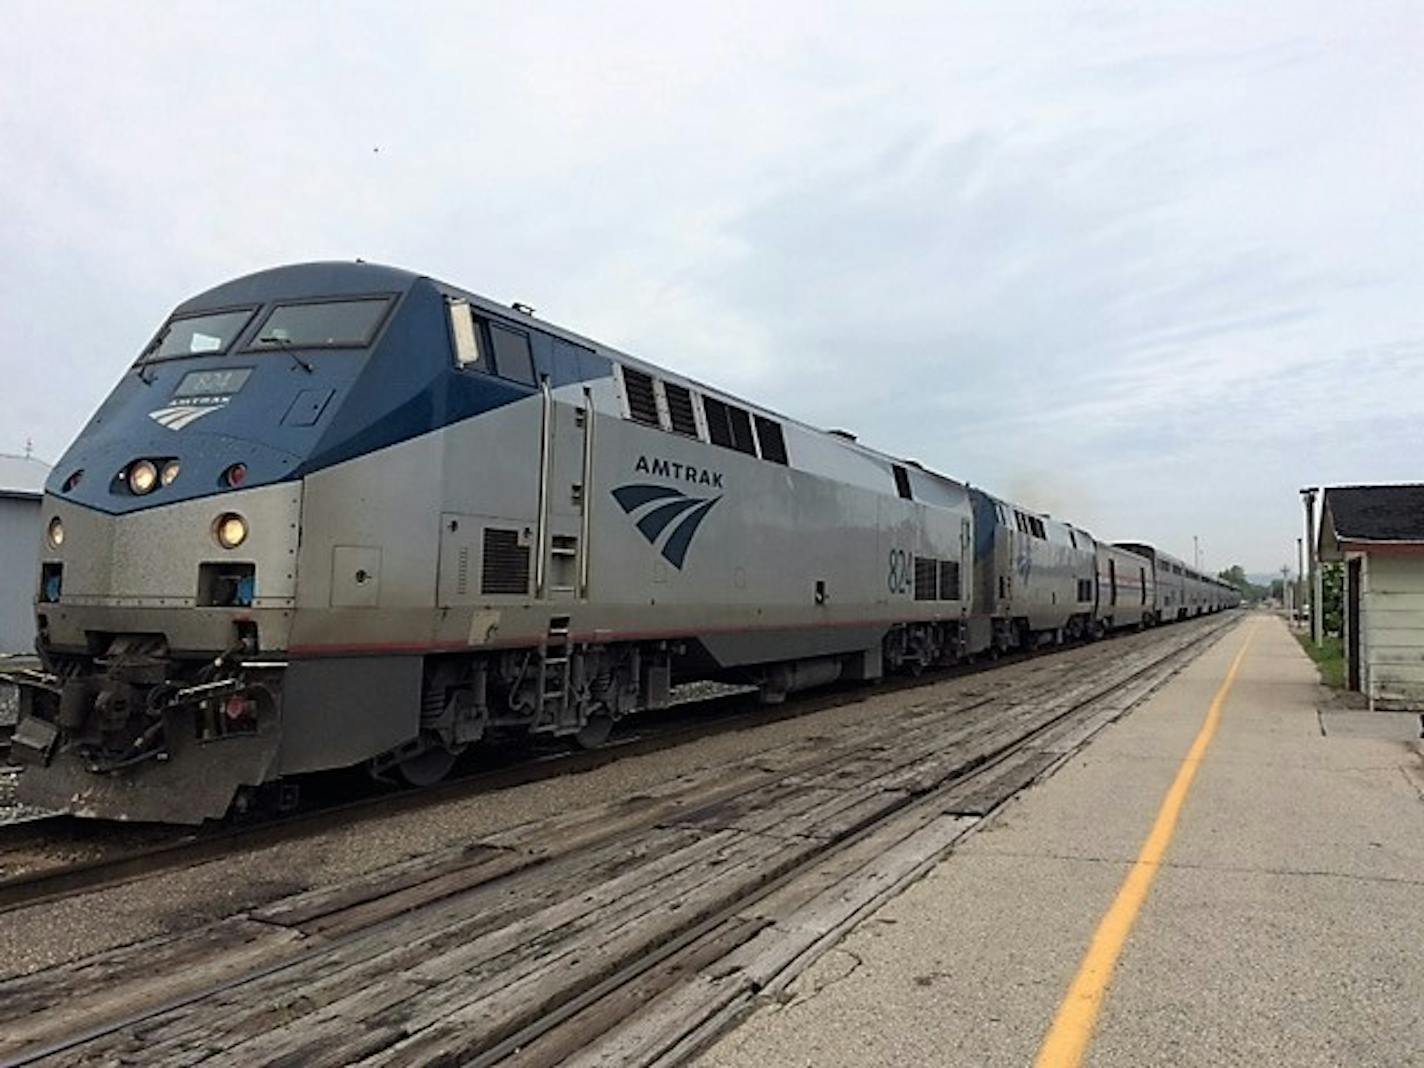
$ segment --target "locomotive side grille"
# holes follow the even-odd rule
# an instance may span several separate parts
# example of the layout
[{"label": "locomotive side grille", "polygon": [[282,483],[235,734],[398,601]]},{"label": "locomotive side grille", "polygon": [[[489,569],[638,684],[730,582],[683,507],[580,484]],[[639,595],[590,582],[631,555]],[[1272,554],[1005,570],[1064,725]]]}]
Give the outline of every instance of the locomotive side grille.
[{"label": "locomotive side grille", "polygon": [[704,395],[703,405],[708,425],[709,437],[713,444],[732,449],[754,456],[757,452],[749,413],[744,409]]},{"label": "locomotive side grille", "polygon": [[622,372],[629,409],[630,417],[635,421],[654,427],[661,427],[652,377],[642,372],[625,367]]},{"label": "locomotive side grille", "polygon": [[782,425],[773,420],[757,415],[755,421],[762,459],[785,465],[788,461]]},{"label": "locomotive side grille", "polygon": [[951,601],[960,599],[960,565],[958,561],[941,561],[939,572],[939,599]]},{"label": "locomotive side grille", "polygon": [[938,574],[939,562],[935,559],[916,556],[914,560],[914,599],[918,601],[936,600],[938,592]]},{"label": "locomotive side grille", "polygon": [[457,595],[464,596],[468,593],[469,547],[461,545],[457,557],[456,590]]},{"label": "locomotive side grille", "polygon": [[677,433],[692,437],[698,437],[697,427],[691,394],[685,387],[664,381],[664,388],[672,430]]},{"label": "locomotive side grille", "polygon": [[483,533],[483,546],[481,584],[481,592],[485,594],[512,594],[527,595],[529,586],[530,558],[529,547],[518,545],[519,535],[518,531],[493,528],[486,528]]}]

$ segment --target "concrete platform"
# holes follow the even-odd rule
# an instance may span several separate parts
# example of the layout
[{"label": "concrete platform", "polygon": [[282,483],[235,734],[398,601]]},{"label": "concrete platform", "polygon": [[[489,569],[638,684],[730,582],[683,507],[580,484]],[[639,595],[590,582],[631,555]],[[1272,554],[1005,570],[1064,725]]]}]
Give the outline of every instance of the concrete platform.
[{"label": "concrete platform", "polygon": [[762,1009],[700,1058],[703,1066],[835,1065],[1031,1065],[1097,928],[1140,849],[1233,658],[1250,635],[1250,644],[1154,884],[1126,943],[1083,1064],[1098,1066],[1187,1065],[1424,1065],[1424,762],[1417,737],[1399,723],[1323,734],[1315,670],[1277,618],[1255,613],[1148,702],[1102,734],[1054,777],[1019,796],[926,877],[870,918],[800,978],[786,1001]]}]

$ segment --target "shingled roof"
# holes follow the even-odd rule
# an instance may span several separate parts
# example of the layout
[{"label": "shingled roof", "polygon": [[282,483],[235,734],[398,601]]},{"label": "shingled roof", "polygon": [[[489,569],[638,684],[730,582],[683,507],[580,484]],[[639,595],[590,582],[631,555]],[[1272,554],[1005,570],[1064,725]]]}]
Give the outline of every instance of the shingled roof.
[{"label": "shingled roof", "polygon": [[1321,554],[1329,558],[1344,542],[1381,543],[1424,543],[1424,484],[1335,487],[1325,489],[1320,537]]}]

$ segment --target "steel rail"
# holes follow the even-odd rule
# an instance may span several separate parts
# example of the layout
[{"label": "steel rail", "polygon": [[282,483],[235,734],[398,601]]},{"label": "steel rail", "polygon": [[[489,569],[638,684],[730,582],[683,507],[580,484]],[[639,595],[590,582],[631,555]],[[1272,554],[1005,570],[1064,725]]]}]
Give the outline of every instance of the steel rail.
[{"label": "steel rail", "polygon": [[[0,914],[81,894],[95,892],[147,877],[265,848],[487,792],[511,788],[560,776],[593,771],[617,760],[654,753],[714,735],[789,720],[876,697],[943,683],[1014,663],[1039,662],[1046,668],[1056,656],[1092,645],[1049,646],[1034,651],[958,665],[916,676],[894,676],[869,684],[845,684],[825,690],[796,693],[780,706],[748,705],[748,694],[733,694],[676,705],[655,717],[638,717],[638,731],[594,750],[549,750],[508,765],[471,772],[426,788],[346,800],[251,824],[219,824],[204,828],[175,828],[172,838],[112,855],[0,879]],[[5,850],[12,825],[32,841],[48,829],[83,838],[91,846],[95,835],[132,833],[144,825],[161,834],[161,826],[112,823],[55,815],[0,826],[0,851]]]},{"label": "steel rail", "polygon": [[[990,773],[1035,740],[1172,661],[1192,659],[1196,651],[1218,639],[1230,626],[1225,622],[1184,645],[1175,648],[1125,678],[1119,679],[973,762],[926,793],[907,796],[902,803],[889,808],[870,823],[843,838],[827,843],[827,847],[778,877],[748,893],[735,898],[706,919],[546,1014],[537,1022],[521,1029],[465,1063],[467,1068],[487,1068],[546,1037],[596,1003],[695,946],[722,925],[835,854],[857,844],[892,820],[915,810],[939,804],[945,796]],[[1017,789],[994,806],[997,810]]]},{"label": "steel rail", "polygon": [[[1223,635],[1235,621],[1229,618],[1156,656],[1135,671],[1099,687],[1060,712],[964,765],[929,792],[910,796],[851,833],[830,842],[782,874],[751,891],[736,896],[706,920],[662,944],[595,985],[583,990],[537,1021],[479,1053],[468,1064],[491,1065],[536,1040],[549,1035],[590,1006],[696,945],[720,924],[841,850],[849,848],[891,820],[923,805],[935,805],[948,790],[959,790],[977,777],[986,775],[1015,753],[1054,728],[1172,662],[1189,662],[1195,652]],[[397,920],[392,918],[358,929],[314,947],[309,953],[271,963],[175,998],[22,1053],[3,1062],[4,1066],[32,1064],[249,982],[302,963],[310,955],[367,935]],[[897,689],[915,689],[914,684]],[[1020,699],[1032,699],[1026,692]]]}]

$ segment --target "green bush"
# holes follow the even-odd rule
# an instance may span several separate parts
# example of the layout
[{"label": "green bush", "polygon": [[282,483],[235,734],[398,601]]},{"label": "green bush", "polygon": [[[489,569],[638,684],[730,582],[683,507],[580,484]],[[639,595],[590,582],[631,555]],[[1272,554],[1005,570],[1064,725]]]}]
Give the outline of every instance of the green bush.
[{"label": "green bush", "polygon": [[1343,636],[1343,565],[1339,563],[1329,563],[1322,566],[1321,588],[1322,592],[1322,624],[1324,635]]},{"label": "green bush", "polygon": [[1307,634],[1296,633],[1297,638],[1306,654],[1314,661],[1319,671],[1322,683],[1333,688],[1343,688],[1345,684],[1345,667],[1343,643],[1339,636],[1327,636],[1321,644],[1317,645],[1311,642]]}]

